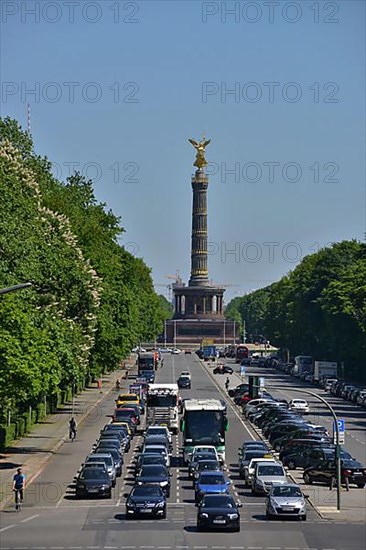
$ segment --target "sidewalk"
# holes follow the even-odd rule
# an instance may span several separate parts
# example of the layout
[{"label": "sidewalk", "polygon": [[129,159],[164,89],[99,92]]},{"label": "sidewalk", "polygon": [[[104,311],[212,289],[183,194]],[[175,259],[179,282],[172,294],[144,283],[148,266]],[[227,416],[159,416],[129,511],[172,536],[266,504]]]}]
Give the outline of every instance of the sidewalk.
[{"label": "sidewalk", "polygon": [[[28,435],[14,442],[13,446],[0,454],[0,511],[4,508],[12,496],[11,489],[13,476],[16,469],[21,466],[26,476],[27,484],[35,480],[49,461],[68,438],[68,422],[72,413],[73,405],[72,401],[67,403],[55,413],[46,417],[43,421],[36,425]],[[88,388],[74,398],[74,415],[79,426],[90,412],[111,392],[115,385],[117,378],[124,378],[126,370],[121,368],[114,372],[103,376],[101,390],[96,386]],[[125,361],[126,367],[135,362],[134,357]]]}]

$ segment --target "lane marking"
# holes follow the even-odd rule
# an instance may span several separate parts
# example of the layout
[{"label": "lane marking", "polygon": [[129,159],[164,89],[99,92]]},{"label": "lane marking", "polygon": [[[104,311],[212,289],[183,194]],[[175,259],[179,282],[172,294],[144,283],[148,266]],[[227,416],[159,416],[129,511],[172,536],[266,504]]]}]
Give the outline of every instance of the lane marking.
[{"label": "lane marking", "polygon": [[12,528],[15,527],[15,524],[11,524],[13,525],[10,525],[0,529],[0,533]]},{"label": "lane marking", "polygon": [[38,515],[40,514],[36,514],[20,521],[20,523],[26,523],[40,516]]}]

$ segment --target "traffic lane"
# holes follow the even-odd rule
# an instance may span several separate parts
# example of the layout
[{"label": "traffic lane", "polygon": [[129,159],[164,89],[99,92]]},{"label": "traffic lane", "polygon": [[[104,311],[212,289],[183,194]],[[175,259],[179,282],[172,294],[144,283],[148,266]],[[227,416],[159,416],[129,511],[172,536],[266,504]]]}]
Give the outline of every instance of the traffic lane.
[{"label": "traffic lane", "polygon": [[255,514],[254,518],[242,511],[241,533],[217,532],[198,532],[196,528],[196,514],[192,507],[171,505],[167,520],[126,520],[123,508],[90,508],[87,513],[80,508],[78,515],[69,510],[48,510],[44,516],[22,524],[1,534],[2,550],[8,550],[17,548],[38,550],[97,549],[115,548],[170,549],[182,547],[191,548],[230,548],[266,550],[302,550],[313,549],[360,550],[365,539],[365,525],[352,525],[342,522],[320,522],[308,524],[295,521],[266,521],[262,514]]},{"label": "traffic lane", "polygon": [[[366,435],[364,426],[365,424],[365,413],[357,407],[336,398],[330,396],[320,388],[310,387],[297,380],[286,376],[273,370],[252,368],[250,373],[257,376],[265,376],[266,380],[266,387],[271,394],[275,397],[289,400],[300,397],[305,399],[309,402],[311,414],[303,417],[326,427],[331,435],[333,428],[333,418],[326,406],[314,397],[304,393],[292,391],[292,387],[308,389],[326,399],[334,409],[338,418],[344,418],[346,425],[346,440],[344,445],[355,458],[365,464],[366,460]],[[281,385],[281,389],[271,387]]]}]

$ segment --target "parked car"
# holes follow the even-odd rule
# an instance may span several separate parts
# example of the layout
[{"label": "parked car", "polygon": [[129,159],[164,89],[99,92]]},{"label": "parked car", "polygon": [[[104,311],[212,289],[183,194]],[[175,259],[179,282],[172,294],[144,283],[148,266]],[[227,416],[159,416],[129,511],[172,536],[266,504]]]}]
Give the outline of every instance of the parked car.
[{"label": "parked car", "polygon": [[[303,479],[306,484],[312,484],[313,482],[320,483],[325,483],[331,486],[335,483],[336,477],[336,464],[334,460],[324,461],[306,469],[303,474]],[[366,483],[366,469],[364,465],[353,459],[345,459],[341,461],[341,483],[346,485],[347,490],[350,484],[355,484],[359,488],[364,488]]]},{"label": "parked car", "polygon": [[282,485],[273,485],[270,489],[266,501],[266,515],[268,519],[271,519],[287,517],[296,517],[305,522],[307,518],[307,510],[305,498],[298,485],[291,483],[287,483]]},{"label": "parked car", "polygon": [[76,482],[75,494],[76,498],[89,497],[96,496],[105,497],[110,499],[112,496],[112,482],[104,465],[100,467],[91,464],[87,467],[83,467],[77,477]]},{"label": "parked car", "polygon": [[244,383],[240,384],[234,388],[230,388],[228,391],[228,395],[231,397],[235,397],[237,395],[241,393],[248,392],[249,390],[249,384],[247,383]]},{"label": "parked car", "polygon": [[309,405],[307,401],[303,399],[292,399],[289,403],[289,409],[301,414],[308,414],[310,413],[310,409]]},{"label": "parked car", "polygon": [[[295,469],[298,467],[307,468],[333,459],[335,455],[335,448],[329,447],[315,447],[315,448],[304,450],[305,449],[300,449],[290,454],[287,454],[283,459],[283,464],[290,469]],[[345,450],[341,450],[341,458],[350,459],[352,458],[350,454]]]},{"label": "parked car", "polygon": [[170,495],[170,477],[171,475],[166,467],[162,465],[142,465],[137,477],[136,478],[136,485],[152,484],[156,484],[160,486],[165,493],[168,498]]},{"label": "parked car", "polygon": [[288,483],[286,473],[283,467],[280,463],[272,464],[267,463],[269,462],[257,462],[251,482],[251,490],[252,494],[256,495],[261,494],[266,494],[270,489],[274,485],[283,485]]},{"label": "parked car", "polygon": [[203,496],[198,506],[197,519],[197,530],[220,529],[227,529],[239,532],[240,530],[240,514],[238,508],[241,507],[241,503],[236,503],[231,495],[214,495],[208,494]]},{"label": "parked car", "polygon": [[202,471],[200,475],[196,482],[195,487],[195,503],[198,504],[205,494],[227,494],[229,491],[230,481],[226,479],[223,473],[217,471],[213,472],[207,471]]},{"label": "parked car", "polygon": [[162,519],[166,517],[166,496],[160,485],[150,485],[146,484],[133,487],[130,493],[125,493],[124,495],[126,499],[126,518],[142,515],[162,518]]}]

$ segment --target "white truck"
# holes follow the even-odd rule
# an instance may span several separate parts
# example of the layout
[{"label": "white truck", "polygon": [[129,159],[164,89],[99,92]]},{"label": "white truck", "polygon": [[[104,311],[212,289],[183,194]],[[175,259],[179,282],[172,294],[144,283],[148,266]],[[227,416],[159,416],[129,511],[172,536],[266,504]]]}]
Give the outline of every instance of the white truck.
[{"label": "white truck", "polygon": [[326,378],[337,378],[337,362],[327,361],[315,361],[314,366],[314,382],[318,383],[321,379]]},{"label": "white truck", "polygon": [[176,434],[178,431],[179,419],[178,421],[179,411],[179,390],[177,384],[155,383],[148,386],[146,405],[146,419],[147,427],[154,425],[165,425],[172,433]]}]

